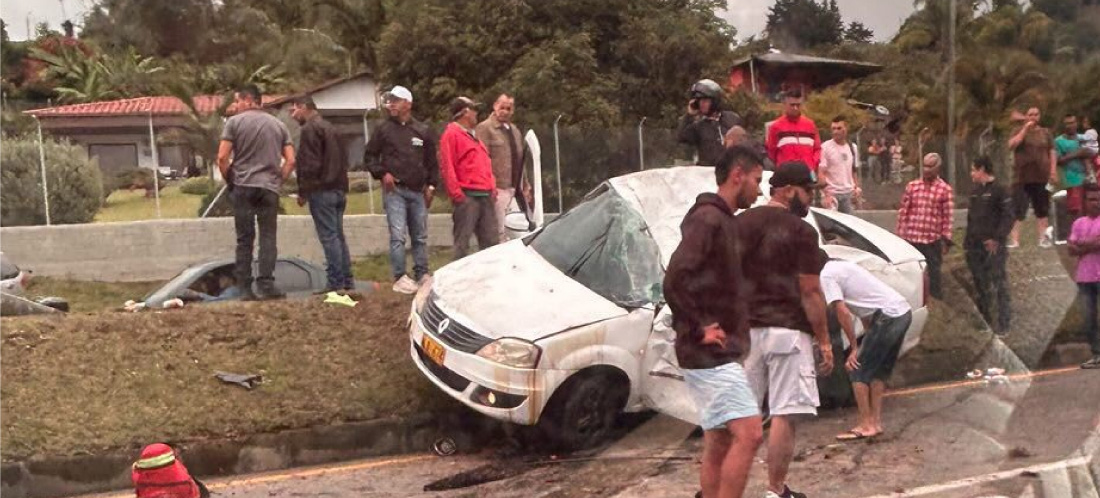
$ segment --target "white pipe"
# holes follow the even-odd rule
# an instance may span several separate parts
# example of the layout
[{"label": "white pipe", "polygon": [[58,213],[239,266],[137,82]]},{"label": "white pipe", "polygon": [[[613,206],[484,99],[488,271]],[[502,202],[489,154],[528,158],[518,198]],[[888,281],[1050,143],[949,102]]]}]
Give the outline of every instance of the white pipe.
[{"label": "white pipe", "polygon": [[152,111],[150,107],[148,120],[149,130],[150,145],[152,153],[152,157],[154,165],[153,169],[156,213],[157,219],[161,218],[161,208],[159,196],[159,159],[157,150],[153,124]]},{"label": "white pipe", "polygon": [[[369,214],[375,214],[375,211],[373,197],[373,183],[374,179],[372,177],[368,177],[368,192]],[[364,144],[365,148],[369,139],[369,129],[366,109],[363,114],[363,122]]]},{"label": "white pipe", "polygon": [[750,57],[750,72],[751,78],[752,90],[754,94],[758,93],[757,88],[755,72],[754,63],[753,57]]},{"label": "white pipe", "polygon": [[638,125],[638,132],[639,154],[639,171],[645,170],[644,163],[644,149],[643,126],[647,118],[643,116]]},{"label": "white pipe", "polygon": [[42,188],[44,201],[46,224],[47,226],[51,225],[47,181],[47,174],[44,156],[43,134],[41,124],[37,116],[32,115],[36,121],[38,134],[38,141],[40,156],[40,161]]},{"label": "white pipe", "polygon": [[563,115],[559,114],[553,123],[553,127],[555,150],[556,176],[559,208],[558,213],[559,217],[563,212],[563,202],[564,194],[562,190],[561,170],[560,161],[560,143],[558,131],[558,124]]},{"label": "white pipe", "polygon": [[215,197],[210,203],[202,214],[201,218],[207,217],[208,213],[211,211],[218,201],[226,191],[229,185],[224,185],[219,191]]}]

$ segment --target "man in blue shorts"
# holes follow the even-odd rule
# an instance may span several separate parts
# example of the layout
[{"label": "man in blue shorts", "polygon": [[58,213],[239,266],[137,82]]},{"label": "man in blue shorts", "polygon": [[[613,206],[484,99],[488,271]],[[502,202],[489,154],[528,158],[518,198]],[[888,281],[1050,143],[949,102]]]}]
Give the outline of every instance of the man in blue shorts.
[{"label": "man in blue shorts", "polygon": [[676,332],[675,352],[689,389],[700,413],[700,424],[704,430],[704,446],[700,479],[704,498],[733,498],[743,496],[754,456],[763,438],[760,412],[746,374],[740,363],[749,350],[749,328],[745,297],[739,285],[742,281],[739,242],[734,214],[737,210],[750,207],[758,196],[763,167],[761,156],[743,146],[736,146],[725,151],[714,168],[719,192],[701,194],[682,222],[682,241],[670,259],[664,282],[664,293],[673,315],[673,327]]}]

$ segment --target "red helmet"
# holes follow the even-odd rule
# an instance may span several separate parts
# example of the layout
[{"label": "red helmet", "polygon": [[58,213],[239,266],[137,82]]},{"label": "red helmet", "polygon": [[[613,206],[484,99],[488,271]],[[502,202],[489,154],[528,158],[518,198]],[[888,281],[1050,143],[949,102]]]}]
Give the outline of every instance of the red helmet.
[{"label": "red helmet", "polygon": [[173,449],[166,444],[156,443],[145,447],[142,451],[140,459],[135,462],[132,467],[132,481],[134,485],[137,498],[200,498],[200,491],[197,482],[192,478],[184,465],[177,459]]}]

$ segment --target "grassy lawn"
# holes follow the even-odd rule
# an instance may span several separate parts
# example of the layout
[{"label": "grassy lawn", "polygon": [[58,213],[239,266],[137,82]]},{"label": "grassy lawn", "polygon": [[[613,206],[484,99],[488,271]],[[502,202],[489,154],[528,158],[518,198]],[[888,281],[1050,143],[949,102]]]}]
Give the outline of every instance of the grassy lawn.
[{"label": "grassy lawn", "polygon": [[[157,219],[155,198],[146,198],[143,190],[120,190],[112,193],[95,218],[95,222],[120,222]],[[197,218],[202,196],[180,193],[178,184],[164,188],[160,193],[161,219]],[[370,203],[371,196],[366,193],[348,193],[347,215],[371,214]],[[309,215],[308,206],[298,206],[296,199],[284,196],[280,201],[286,215]],[[438,197],[434,200],[430,212],[435,213],[451,213],[451,205],[448,199]],[[381,191],[377,189],[373,192],[374,214],[384,214]]]},{"label": "grassy lawn", "polygon": [[[7,317],[0,320],[0,351],[4,383],[0,387],[0,445],[4,462],[37,456],[63,456],[121,448],[133,449],[155,441],[174,442],[249,434],[358,420],[365,420],[452,409],[456,404],[430,384],[408,359],[408,342],[403,328],[412,298],[383,290],[370,294],[354,308],[322,304],[321,298],[265,303],[224,303],[158,312],[75,314],[57,317]],[[252,391],[214,379],[215,371],[262,374],[264,382]]]}]

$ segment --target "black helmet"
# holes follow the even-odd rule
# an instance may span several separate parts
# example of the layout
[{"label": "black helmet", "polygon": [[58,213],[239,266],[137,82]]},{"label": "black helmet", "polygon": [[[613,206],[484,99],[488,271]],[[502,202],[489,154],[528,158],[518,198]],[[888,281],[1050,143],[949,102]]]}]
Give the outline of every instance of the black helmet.
[{"label": "black helmet", "polygon": [[710,79],[703,79],[693,84],[689,92],[691,99],[701,99],[706,98],[712,100],[712,108],[716,110],[721,108],[721,104],[722,90],[719,84]]},{"label": "black helmet", "polygon": [[722,94],[721,88],[715,81],[708,79],[703,79],[693,84],[690,90],[691,98],[708,98],[716,100],[720,99]]}]

